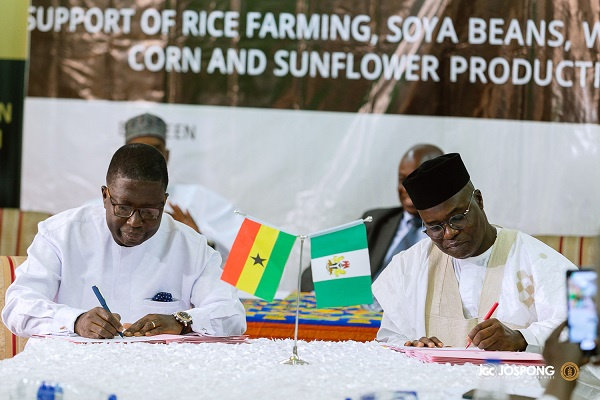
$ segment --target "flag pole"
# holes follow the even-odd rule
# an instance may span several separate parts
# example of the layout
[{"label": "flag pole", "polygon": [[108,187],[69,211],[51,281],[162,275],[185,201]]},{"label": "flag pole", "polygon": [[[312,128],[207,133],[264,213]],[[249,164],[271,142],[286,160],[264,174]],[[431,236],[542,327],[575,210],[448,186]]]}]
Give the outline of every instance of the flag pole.
[{"label": "flag pole", "polygon": [[299,318],[300,296],[301,283],[302,269],[302,264],[303,248],[304,242],[307,237],[306,235],[300,235],[300,256],[298,276],[296,307],[295,327],[294,332],[294,341],[293,352],[292,356],[288,359],[281,362],[281,364],[292,365],[305,365],[309,363],[299,358],[297,351],[298,330]]}]

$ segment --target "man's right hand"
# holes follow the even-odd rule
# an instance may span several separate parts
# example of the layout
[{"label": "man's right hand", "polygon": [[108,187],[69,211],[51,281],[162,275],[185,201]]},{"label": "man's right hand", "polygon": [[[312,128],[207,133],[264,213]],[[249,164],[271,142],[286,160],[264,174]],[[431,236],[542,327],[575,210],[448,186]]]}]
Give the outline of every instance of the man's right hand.
[{"label": "man's right hand", "polygon": [[406,341],[404,345],[404,346],[421,347],[426,347],[433,348],[437,347],[439,348],[444,347],[444,345],[438,338],[434,337],[426,338],[428,337],[421,337],[420,339],[411,341]]},{"label": "man's right hand", "polygon": [[112,314],[101,307],[96,307],[85,313],[80,315],[75,322],[74,329],[75,333],[83,337],[97,339],[108,339],[113,338],[118,335],[118,332],[122,332],[124,329],[120,322],[121,318],[119,314]]}]

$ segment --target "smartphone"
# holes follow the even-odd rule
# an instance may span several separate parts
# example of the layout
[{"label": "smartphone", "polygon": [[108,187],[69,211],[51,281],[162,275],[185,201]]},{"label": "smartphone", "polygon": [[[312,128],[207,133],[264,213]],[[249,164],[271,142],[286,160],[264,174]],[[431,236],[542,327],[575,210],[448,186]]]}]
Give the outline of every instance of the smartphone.
[{"label": "smartphone", "polygon": [[590,353],[594,351],[596,347],[595,340],[598,336],[598,314],[596,306],[596,300],[598,281],[597,271],[589,269],[567,271],[567,289],[569,341],[573,343],[579,343],[582,351]]}]

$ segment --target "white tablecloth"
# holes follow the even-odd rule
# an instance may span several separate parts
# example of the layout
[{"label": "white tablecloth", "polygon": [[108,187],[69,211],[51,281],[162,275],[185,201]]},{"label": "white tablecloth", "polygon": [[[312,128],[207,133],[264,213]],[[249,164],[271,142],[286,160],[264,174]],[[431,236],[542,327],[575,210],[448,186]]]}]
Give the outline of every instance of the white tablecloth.
[{"label": "white tablecloth", "polygon": [[[456,366],[436,364],[425,364],[388,349],[375,342],[298,342],[298,355],[311,364],[302,366],[280,365],[280,361],[288,359],[292,352],[293,340],[256,339],[247,344],[179,344],[163,345],[139,343],[133,344],[97,344],[79,345],[53,339],[33,340],[24,352],[11,359],[0,361],[0,399],[6,399],[17,383],[24,378],[53,380],[74,386],[90,387],[117,394],[119,400],[160,399],[213,399],[217,400],[238,399],[295,399],[308,400],[357,398],[366,393],[385,390],[416,390],[420,399],[459,399],[462,393],[477,386],[479,367],[472,365]],[[520,377],[507,383],[508,389],[524,392],[541,392],[540,385],[535,377]]]}]

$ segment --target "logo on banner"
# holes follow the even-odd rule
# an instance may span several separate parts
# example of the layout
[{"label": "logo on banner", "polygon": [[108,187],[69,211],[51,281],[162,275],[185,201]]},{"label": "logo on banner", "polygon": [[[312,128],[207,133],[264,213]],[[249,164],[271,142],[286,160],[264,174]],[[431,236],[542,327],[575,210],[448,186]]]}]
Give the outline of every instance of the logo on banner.
[{"label": "logo on banner", "polygon": [[337,277],[346,274],[346,269],[350,268],[350,263],[347,259],[346,261],[344,256],[335,256],[327,261],[326,268],[330,275],[334,275]]}]

